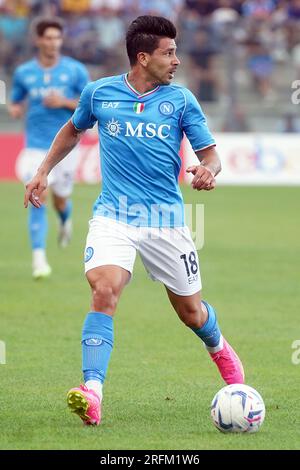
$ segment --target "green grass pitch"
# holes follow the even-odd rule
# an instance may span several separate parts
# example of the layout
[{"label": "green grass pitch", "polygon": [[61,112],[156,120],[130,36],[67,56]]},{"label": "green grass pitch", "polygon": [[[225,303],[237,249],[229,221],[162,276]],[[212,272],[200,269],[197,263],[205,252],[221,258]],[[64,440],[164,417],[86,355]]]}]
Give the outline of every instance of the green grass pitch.
[{"label": "green grass pitch", "polygon": [[48,281],[32,281],[26,225],[26,212],[23,206],[23,190],[20,184],[0,183],[1,243],[0,270],[0,340],[5,341],[7,363],[0,366],[0,449],[289,449],[300,449],[300,366],[292,363],[292,342],[300,338],[299,316],[300,208],[299,188],[240,188],[219,187],[211,193],[197,192],[183,187],[186,202],[203,202],[205,206],[205,247],[199,252],[203,285],[203,296],[216,307],[223,334],[237,349],[245,365],[246,382],[262,393],[266,406],[266,420],[259,433],[252,435],[225,435],[218,432],[211,423],[209,410],[212,397],[224,385],[198,338],[179,321],[168,302],[163,286],[149,280],[139,259],[136,264],[134,278],[123,294],[118,309],[115,322],[115,345],[104,390],[103,421],[99,428],[83,428],[79,419],[68,412],[66,405],[66,391],[81,382],[81,327],[89,306],[89,289],[83,274],[82,256],[92,204],[98,193],[97,186],[77,186],[74,195],[74,240],[68,250],[60,251],[56,244],[56,221],[54,213],[50,210],[49,260],[53,268],[53,275]]}]

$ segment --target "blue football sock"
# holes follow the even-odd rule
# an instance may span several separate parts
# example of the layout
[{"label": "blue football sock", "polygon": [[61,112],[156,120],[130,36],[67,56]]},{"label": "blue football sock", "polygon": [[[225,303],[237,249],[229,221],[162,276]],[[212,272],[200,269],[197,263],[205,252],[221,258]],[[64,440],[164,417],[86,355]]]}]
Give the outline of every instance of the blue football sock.
[{"label": "blue football sock", "polygon": [[214,309],[211,305],[206,302],[202,301],[202,303],[206,306],[208,313],[208,317],[204,325],[200,328],[190,328],[195,332],[197,336],[201,338],[205,345],[209,347],[209,348],[213,348],[218,346],[220,342],[221,333],[218,325],[216,315]]},{"label": "blue football sock", "polygon": [[82,367],[85,383],[89,380],[97,380],[103,383],[105,379],[109,361],[113,346],[113,318],[105,313],[91,312],[88,313],[83,326],[82,337]]},{"label": "blue football sock", "polygon": [[29,233],[32,249],[45,249],[46,245],[46,241],[48,229],[47,213],[46,206],[42,205],[39,209],[33,206],[30,206],[28,223]]},{"label": "blue football sock", "polygon": [[72,202],[69,198],[66,202],[66,205],[64,210],[62,211],[57,211],[57,212],[62,223],[63,225],[66,221],[66,220],[70,218],[72,213]]}]

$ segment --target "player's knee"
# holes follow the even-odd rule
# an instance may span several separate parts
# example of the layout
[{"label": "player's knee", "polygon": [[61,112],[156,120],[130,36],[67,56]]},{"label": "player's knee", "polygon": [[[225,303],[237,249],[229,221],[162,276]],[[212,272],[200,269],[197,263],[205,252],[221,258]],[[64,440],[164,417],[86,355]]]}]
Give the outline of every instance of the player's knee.
[{"label": "player's knee", "polygon": [[113,313],[116,308],[118,299],[116,294],[112,286],[105,284],[101,282],[97,282],[93,287],[92,291],[94,308],[98,311],[101,311],[109,313]]},{"label": "player's knee", "polygon": [[196,305],[192,305],[186,304],[188,305],[184,305],[179,308],[178,314],[183,323],[187,326],[191,328],[201,328],[205,322],[205,320],[203,317],[200,306]]}]

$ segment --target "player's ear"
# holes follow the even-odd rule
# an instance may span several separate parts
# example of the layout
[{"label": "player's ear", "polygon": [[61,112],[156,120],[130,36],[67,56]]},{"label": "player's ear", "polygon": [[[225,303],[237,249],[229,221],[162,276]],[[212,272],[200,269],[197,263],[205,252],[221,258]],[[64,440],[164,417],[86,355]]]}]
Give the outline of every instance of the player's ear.
[{"label": "player's ear", "polygon": [[144,52],[139,52],[137,55],[138,62],[142,65],[144,66],[148,66],[147,65],[149,61],[149,54],[148,54]]}]

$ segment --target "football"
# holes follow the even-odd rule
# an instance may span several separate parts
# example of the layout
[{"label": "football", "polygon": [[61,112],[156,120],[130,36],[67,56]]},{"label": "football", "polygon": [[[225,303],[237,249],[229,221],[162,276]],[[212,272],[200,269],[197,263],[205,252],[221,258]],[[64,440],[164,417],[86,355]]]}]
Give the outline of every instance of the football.
[{"label": "football", "polygon": [[265,417],[265,407],[264,402],[260,394],[253,388],[247,385],[241,384],[233,384],[223,387],[213,398],[211,406],[211,416],[214,424],[220,432],[229,433],[241,433],[245,432],[252,433],[256,432],[260,429]]}]

